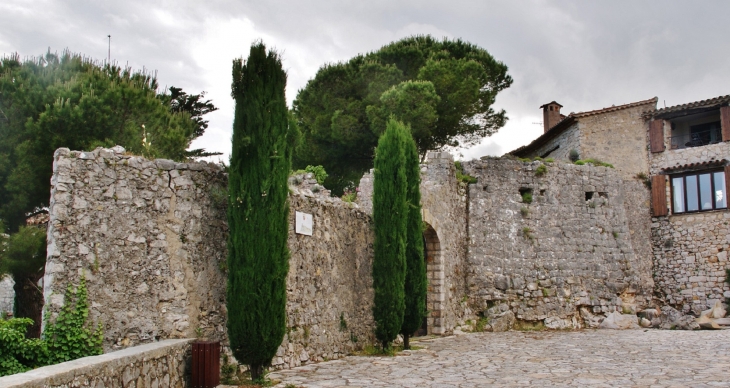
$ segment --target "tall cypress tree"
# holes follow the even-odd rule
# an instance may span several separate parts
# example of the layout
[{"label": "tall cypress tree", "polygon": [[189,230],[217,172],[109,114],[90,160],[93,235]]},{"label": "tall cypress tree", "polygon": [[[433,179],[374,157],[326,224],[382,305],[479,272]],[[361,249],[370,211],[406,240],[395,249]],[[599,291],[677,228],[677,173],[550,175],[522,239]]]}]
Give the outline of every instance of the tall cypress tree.
[{"label": "tall cypress tree", "polygon": [[408,131],[404,145],[404,150],[407,187],[407,200],[408,210],[406,232],[406,265],[405,288],[405,310],[401,333],[404,339],[404,348],[409,349],[409,338],[421,325],[426,313],[426,300],[427,286],[426,267],[424,259],[424,253],[422,223],[420,185],[420,171],[418,150],[415,141]]},{"label": "tall cypress tree", "polygon": [[390,348],[390,342],[395,339],[401,328],[405,308],[404,289],[405,276],[406,220],[408,211],[406,200],[406,176],[404,146],[407,130],[403,124],[392,119],[388,122],[385,132],[380,138],[375,153],[374,167],[373,216],[375,230],[374,257],[372,270],[374,293],[373,313],[376,324],[375,333],[384,350]]},{"label": "tall cypress tree", "polygon": [[228,334],[232,351],[238,361],[250,366],[252,380],[262,377],[263,368],[269,365],[286,332],[286,282],[289,254],[287,246],[288,226],[287,178],[291,167],[291,142],[293,129],[289,128],[285,94],[286,76],[278,54],[267,50],[262,42],[252,45],[247,61],[233,60],[232,95],[236,102],[232,141],[233,142],[229,177],[229,196],[228,219],[229,224],[227,305],[228,309]]}]

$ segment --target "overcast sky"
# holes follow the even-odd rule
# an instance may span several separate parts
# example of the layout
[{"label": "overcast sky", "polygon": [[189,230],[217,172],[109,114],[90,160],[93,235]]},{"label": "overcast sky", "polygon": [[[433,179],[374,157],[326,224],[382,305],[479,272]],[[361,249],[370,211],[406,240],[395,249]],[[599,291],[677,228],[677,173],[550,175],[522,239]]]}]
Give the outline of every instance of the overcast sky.
[{"label": "overcast sky", "polygon": [[143,1],[139,0],[103,1],[1,0],[0,5],[0,54],[18,53],[23,57],[67,49],[100,60],[107,59],[107,35],[111,35],[111,59],[120,63],[156,71],[161,85],[181,87],[192,94],[204,91],[220,110],[207,116],[211,124],[205,135],[194,142],[192,147],[224,152],[228,158],[234,104],[230,96],[231,59],[247,55],[252,42],[259,39],[283,53],[283,62],[288,74],[287,98],[290,104],[299,91],[324,63],[344,61],[360,53],[376,50],[387,43],[416,34],[462,39],[482,47],[508,66],[515,83],[498,96],[496,106],[506,110],[510,121],[498,133],[462,153],[465,160],[486,155],[500,155],[529,142],[542,133],[540,105],[555,100],[563,105],[563,113],[591,110],[657,97],[662,107],[730,94],[730,2],[726,1],[510,1],[398,1],[275,1]]}]

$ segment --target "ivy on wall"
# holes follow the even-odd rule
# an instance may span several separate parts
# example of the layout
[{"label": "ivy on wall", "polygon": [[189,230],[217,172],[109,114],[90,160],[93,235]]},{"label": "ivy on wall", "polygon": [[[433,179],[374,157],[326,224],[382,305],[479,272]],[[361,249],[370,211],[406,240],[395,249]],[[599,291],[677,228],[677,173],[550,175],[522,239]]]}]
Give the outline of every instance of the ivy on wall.
[{"label": "ivy on wall", "polygon": [[82,275],[79,286],[75,289],[69,284],[66,292],[63,306],[54,323],[47,322],[42,339],[29,339],[25,337],[26,330],[34,322],[28,318],[22,318],[0,319],[0,376],[21,373],[39,367],[72,360],[83,357],[103,354],[102,344],[103,335],[101,322],[94,329],[86,326],[89,310],[85,277]]}]

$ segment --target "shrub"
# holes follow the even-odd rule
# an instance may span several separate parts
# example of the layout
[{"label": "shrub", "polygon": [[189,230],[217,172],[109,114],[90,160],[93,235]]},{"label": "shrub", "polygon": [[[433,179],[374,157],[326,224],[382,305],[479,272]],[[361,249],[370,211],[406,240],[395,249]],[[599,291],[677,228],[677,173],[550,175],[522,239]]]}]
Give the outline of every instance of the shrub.
[{"label": "shrub", "polygon": [[521,213],[523,217],[527,217],[529,214],[529,209],[526,207],[522,207],[520,210]]},{"label": "shrub", "polygon": [[528,191],[527,191],[523,193],[522,194],[522,202],[525,203],[529,204],[532,203],[533,199],[532,193]]},{"label": "shrub", "polygon": [[611,168],[615,168],[612,164],[600,161],[600,160],[589,158],[590,159],[579,160],[575,161],[575,164],[578,165],[592,164],[595,166],[599,166]]},{"label": "shrub", "polygon": [[474,177],[467,174],[464,174],[463,166],[461,162],[459,161],[455,161],[454,163],[456,171],[456,176],[458,181],[467,184],[472,184],[477,182],[477,178]]},{"label": "shrub", "polygon": [[573,162],[577,162],[580,158],[579,152],[575,149],[571,149],[569,152],[569,159]]},{"label": "shrub", "polygon": [[554,158],[547,158],[543,160],[545,161],[543,162],[549,163],[553,163],[555,161]]},{"label": "shrub", "polygon": [[537,176],[541,176],[544,175],[547,171],[548,170],[546,165],[542,164],[540,166],[539,165],[535,171],[535,175]]},{"label": "shrub", "polygon": [[320,165],[316,166],[308,165],[305,169],[304,171],[308,173],[312,173],[318,184],[322,185],[328,176],[323,166]]}]

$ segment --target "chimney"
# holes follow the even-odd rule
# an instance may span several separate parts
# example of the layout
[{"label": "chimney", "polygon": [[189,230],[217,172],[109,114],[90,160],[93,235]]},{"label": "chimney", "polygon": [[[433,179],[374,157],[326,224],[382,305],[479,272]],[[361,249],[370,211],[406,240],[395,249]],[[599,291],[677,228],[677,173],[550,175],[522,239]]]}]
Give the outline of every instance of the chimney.
[{"label": "chimney", "polygon": [[560,108],[563,106],[553,100],[552,102],[545,104],[539,107],[543,109],[543,114],[544,132],[546,132],[563,119],[560,113]]}]

